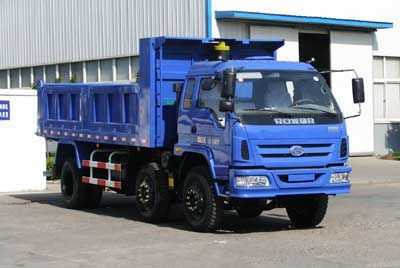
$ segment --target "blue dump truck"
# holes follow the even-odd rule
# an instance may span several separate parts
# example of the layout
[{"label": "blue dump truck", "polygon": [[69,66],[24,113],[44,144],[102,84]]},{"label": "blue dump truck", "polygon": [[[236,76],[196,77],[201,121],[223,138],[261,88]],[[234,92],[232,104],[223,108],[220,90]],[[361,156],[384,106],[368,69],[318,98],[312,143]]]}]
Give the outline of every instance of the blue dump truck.
[{"label": "blue dump truck", "polygon": [[[236,210],[241,217],[256,217],[266,210],[284,207],[294,227],[303,228],[317,226],[322,220],[327,210],[328,196],[350,192],[349,174],[351,169],[346,163],[349,153],[348,139],[343,115],[323,76],[308,63],[276,61],[276,50],[285,44],[283,40],[202,39],[159,37],[141,39],[140,44],[140,64],[139,83],[38,83],[38,135],[58,142],[53,175],[61,180],[61,189],[67,208],[81,208],[96,207],[100,203],[103,190],[107,188],[118,193],[135,196],[138,211],[145,221],[156,222],[166,220],[172,204],[181,204],[187,222],[192,229],[198,231],[214,231],[221,226],[224,210]],[[363,78],[353,78],[353,101],[358,104],[364,101]]]}]

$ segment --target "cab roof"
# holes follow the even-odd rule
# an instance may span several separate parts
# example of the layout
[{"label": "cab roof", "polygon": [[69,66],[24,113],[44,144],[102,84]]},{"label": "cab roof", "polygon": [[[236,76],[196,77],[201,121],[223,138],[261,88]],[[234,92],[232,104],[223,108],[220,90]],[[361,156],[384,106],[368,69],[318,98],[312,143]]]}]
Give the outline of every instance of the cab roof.
[{"label": "cab roof", "polygon": [[281,70],[304,71],[316,71],[316,69],[309,64],[301,62],[280,61],[268,60],[230,60],[225,62],[221,61],[211,61],[197,62],[192,65],[188,73],[189,76],[214,75],[221,72],[225,69],[232,68],[246,70]]}]

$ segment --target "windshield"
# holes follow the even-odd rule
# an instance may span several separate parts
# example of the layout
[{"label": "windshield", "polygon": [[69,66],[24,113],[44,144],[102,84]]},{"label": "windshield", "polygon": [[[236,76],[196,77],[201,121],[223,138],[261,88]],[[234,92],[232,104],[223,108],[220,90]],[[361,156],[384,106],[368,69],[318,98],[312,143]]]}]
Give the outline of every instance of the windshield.
[{"label": "windshield", "polygon": [[[281,118],[283,117],[312,118],[321,123],[332,123],[332,119],[337,120],[341,120],[341,113],[328,85],[320,74],[315,72],[297,71],[257,71],[255,72],[238,72],[237,77],[235,95],[235,113],[239,116],[251,115],[268,114]],[[324,120],[320,120],[325,118],[328,120]]]}]

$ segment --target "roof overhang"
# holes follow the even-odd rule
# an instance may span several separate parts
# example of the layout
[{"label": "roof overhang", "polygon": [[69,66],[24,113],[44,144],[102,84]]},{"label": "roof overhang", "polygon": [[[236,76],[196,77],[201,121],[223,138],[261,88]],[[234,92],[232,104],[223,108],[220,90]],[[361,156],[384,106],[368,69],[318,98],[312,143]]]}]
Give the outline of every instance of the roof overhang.
[{"label": "roof overhang", "polygon": [[307,25],[320,26],[328,28],[336,28],[369,31],[374,31],[378,29],[384,29],[393,28],[393,23],[389,22],[368,21],[358,20],[344,19],[320,17],[301,16],[277,14],[236,11],[215,11],[215,18],[218,20],[233,20],[246,21],[270,24],[299,25]]}]

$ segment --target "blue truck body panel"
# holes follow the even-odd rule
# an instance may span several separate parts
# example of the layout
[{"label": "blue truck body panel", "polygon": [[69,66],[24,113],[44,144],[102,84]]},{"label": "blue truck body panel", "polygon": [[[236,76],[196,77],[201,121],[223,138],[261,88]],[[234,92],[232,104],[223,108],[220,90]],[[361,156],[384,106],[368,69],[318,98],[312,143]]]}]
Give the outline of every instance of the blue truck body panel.
[{"label": "blue truck body panel", "polygon": [[68,140],[89,141],[101,143],[119,144],[124,145],[130,144],[138,146],[151,146],[154,141],[153,135],[150,131],[150,125],[148,120],[150,111],[147,109],[149,105],[149,97],[142,91],[140,91],[138,85],[133,84],[87,84],[73,83],[61,84],[40,84],[38,96],[39,102],[39,133],[47,137]]},{"label": "blue truck body panel", "polygon": [[[330,184],[329,180],[332,173],[339,172],[350,172],[351,168],[345,165],[348,155],[348,146],[346,156],[340,156],[341,142],[348,139],[344,122],[321,125],[243,125],[235,118],[233,113],[226,113],[226,126],[222,128],[218,126],[209,109],[196,107],[201,78],[222,74],[223,70],[230,68],[245,70],[278,70],[312,72],[317,72],[311,65],[305,63],[276,61],[276,50],[284,44],[283,40],[200,39],[160,37],[141,39],[140,44],[140,66],[139,83],[70,83],[48,84],[40,83],[38,89],[38,135],[58,140],[62,143],[73,145],[78,155],[77,159],[81,159],[79,144],[92,143],[171,150],[178,157],[188,153],[193,153],[203,156],[210,168],[211,176],[215,180],[217,192],[221,195],[240,198],[274,197],[281,195],[312,194],[337,194],[350,192],[350,183]],[[173,88],[174,83],[188,83],[188,78],[195,78],[195,90],[191,102],[193,109],[184,109],[181,101],[180,105],[176,105],[177,98]],[[235,186],[235,176],[249,176],[247,175],[267,176],[271,182],[268,187],[243,188]],[[230,60],[225,62],[221,61],[212,61],[213,46],[223,40],[230,48]],[[308,157],[287,157],[291,145],[302,145]],[[250,157],[247,161],[242,158],[240,150],[242,141],[247,141]],[[198,130],[193,134],[193,126]]]}]

